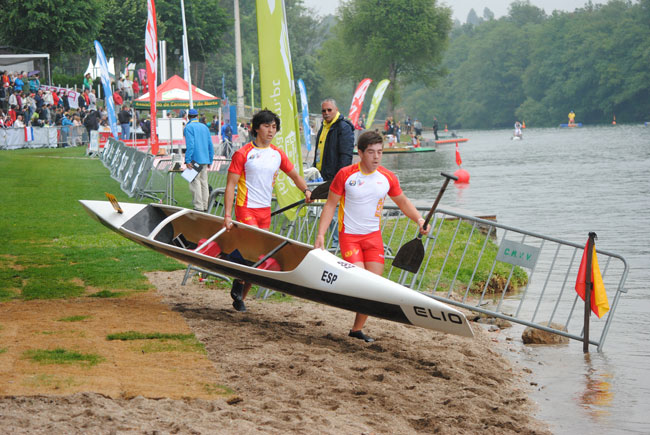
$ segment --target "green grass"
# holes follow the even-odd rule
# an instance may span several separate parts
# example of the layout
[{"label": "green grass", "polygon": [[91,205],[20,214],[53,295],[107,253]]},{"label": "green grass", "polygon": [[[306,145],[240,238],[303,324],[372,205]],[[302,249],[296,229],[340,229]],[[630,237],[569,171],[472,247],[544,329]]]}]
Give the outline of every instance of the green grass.
[{"label": "green grass", "polygon": [[145,333],[134,331],[129,331],[120,333],[109,334],[106,340],[137,341],[146,341],[137,349],[144,353],[169,352],[193,352],[206,354],[205,346],[192,334],[182,334],[160,333],[156,332],[150,333]]},{"label": "green grass", "polygon": [[0,354],[6,353],[7,352],[7,348],[0,348]]},{"label": "green grass", "polygon": [[94,366],[105,360],[103,357],[95,354],[85,354],[60,348],[52,350],[35,349],[26,351],[23,353],[23,357],[39,364],[78,364],[86,366]]},{"label": "green grass", "polygon": [[[0,183],[2,187],[2,206],[0,210],[0,233],[3,241],[0,245],[0,301],[15,299],[53,299],[83,296],[88,285],[103,291],[115,292],[147,290],[151,287],[143,273],[156,270],[175,270],[183,268],[182,264],[127,240],[113,233],[89,217],[78,202],[79,199],[105,199],[104,192],[114,193],[119,201],[135,202],[122,192],[117,182],[110,177],[109,172],[99,160],[84,157],[84,148],[31,149],[0,152]],[[190,205],[187,183],[176,186],[180,205]]]},{"label": "green grass", "polygon": [[[447,291],[454,282],[454,292],[465,293],[467,284],[472,280],[470,293],[479,295],[483,290],[499,248],[497,244],[490,238],[485,245],[486,234],[478,230],[471,233],[472,226],[463,221],[454,237],[458,221],[446,220],[439,234],[434,227],[434,234],[438,234],[434,247],[433,240],[429,240],[422,267],[426,267],[421,289],[432,289],[438,280],[437,291]],[[520,289],[528,282],[528,276],[524,269],[517,266],[513,269],[512,265],[497,261],[486,294],[490,296],[503,290],[512,269],[512,276],[509,286],[509,291]],[[398,279],[401,269],[394,268],[392,274],[388,277],[391,261],[387,261],[384,276],[394,280]],[[397,221],[392,219],[386,222],[386,227],[383,232],[386,243]],[[397,253],[401,247],[400,240],[394,240],[390,245],[393,254]],[[415,237],[413,224],[411,225],[403,244]],[[395,234],[401,234],[406,223],[406,219],[401,219]],[[472,279],[472,274],[484,244],[485,248],[479,262],[476,273]],[[459,269],[458,266],[468,241],[469,245]],[[427,266],[426,262],[431,253],[431,257]],[[449,257],[445,262],[445,258],[449,250]],[[457,269],[459,273],[454,280]]]},{"label": "green grass", "polygon": [[71,316],[58,319],[57,321],[62,322],[77,322],[85,320],[90,318],[92,316],[86,315],[78,315],[74,316]]}]

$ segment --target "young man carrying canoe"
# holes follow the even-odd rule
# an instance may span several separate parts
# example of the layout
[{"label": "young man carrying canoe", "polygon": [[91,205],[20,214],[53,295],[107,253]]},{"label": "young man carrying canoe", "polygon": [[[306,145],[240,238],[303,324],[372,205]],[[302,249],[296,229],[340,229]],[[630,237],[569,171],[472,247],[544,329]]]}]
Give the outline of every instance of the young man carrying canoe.
[{"label": "young man carrying canoe", "polygon": [[[325,243],[325,234],[333,218],[336,207],[340,201],[340,209],[338,215],[338,223],[340,250],[344,260],[378,275],[382,275],[384,268],[384,247],[380,227],[383,206],[387,193],[405,215],[417,223],[422,234],[426,234],[428,227],[424,228],[425,220],[408,198],[404,194],[394,173],[380,165],[383,152],[383,137],[374,131],[367,131],[359,136],[357,147],[361,162],[343,168],[337,173],[331,185],[327,201],[322,212],[314,247],[324,249]],[[362,313],[357,313],[349,336],[371,342],[375,340],[361,332],[368,316]]]},{"label": "young man carrying canoe", "polygon": [[[235,189],[237,185],[237,194],[235,210],[235,215],[238,221],[266,230],[270,229],[272,190],[279,170],[285,172],[305,195],[306,202],[310,202],[311,193],[307,186],[306,182],[283,151],[271,143],[276,134],[280,129],[280,118],[272,112],[267,110],[262,110],[253,116],[252,125],[254,140],[245,145],[234,153],[228,171],[227,182],[224,197],[225,205],[224,224],[229,231],[233,226],[232,219],[232,211]],[[238,311],[246,312],[244,301],[252,284],[235,279],[231,292],[234,308]]]}]

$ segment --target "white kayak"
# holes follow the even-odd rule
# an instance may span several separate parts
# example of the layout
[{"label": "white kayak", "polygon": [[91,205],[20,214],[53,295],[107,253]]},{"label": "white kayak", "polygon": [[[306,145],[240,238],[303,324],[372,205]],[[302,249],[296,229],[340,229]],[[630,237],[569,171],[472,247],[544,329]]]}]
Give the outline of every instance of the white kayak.
[{"label": "white kayak", "polygon": [[[263,230],[237,222],[231,231],[226,232],[221,217],[178,207],[159,204],[120,203],[122,214],[108,201],[79,200],[92,217],[118,234],[163,254],[204,269],[228,275],[291,295],[355,312],[443,332],[469,337],[474,335],[463,313],[422,293],[405,287],[353,265],[324,250]],[[208,255],[206,250],[214,251],[215,243],[223,254],[237,250],[248,264],[242,264],[217,256]],[[264,264],[269,257],[275,260],[278,270],[257,269],[255,262]]]}]

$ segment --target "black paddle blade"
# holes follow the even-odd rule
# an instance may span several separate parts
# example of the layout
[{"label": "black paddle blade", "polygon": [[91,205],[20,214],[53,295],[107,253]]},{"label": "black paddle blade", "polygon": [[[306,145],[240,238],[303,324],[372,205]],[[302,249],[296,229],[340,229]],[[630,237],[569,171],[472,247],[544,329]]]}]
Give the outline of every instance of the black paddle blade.
[{"label": "black paddle blade", "polygon": [[393,260],[392,265],[396,267],[415,274],[419,269],[424,257],[424,247],[421,239],[416,238],[403,245],[397,253]]},{"label": "black paddle blade", "polygon": [[323,183],[319,185],[312,191],[311,195],[311,199],[314,200],[327,199],[331,182],[331,180]]}]

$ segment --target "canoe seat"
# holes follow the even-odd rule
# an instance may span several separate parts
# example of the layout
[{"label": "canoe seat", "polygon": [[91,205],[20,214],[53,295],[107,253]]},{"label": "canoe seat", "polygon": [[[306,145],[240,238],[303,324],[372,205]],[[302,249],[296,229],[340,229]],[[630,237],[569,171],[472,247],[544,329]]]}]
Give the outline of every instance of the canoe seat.
[{"label": "canoe seat", "polygon": [[[208,243],[205,248],[202,249],[199,253],[210,256],[215,257],[216,257],[222,252],[221,249],[218,244],[214,241]],[[200,246],[208,240],[206,239],[200,239],[198,243],[198,246]]]},{"label": "canoe seat", "polygon": [[[279,263],[273,258],[268,258],[260,264],[257,268],[265,270],[277,271],[281,271],[281,267]],[[265,256],[264,255],[260,255],[258,259],[258,260],[262,260]]]}]

